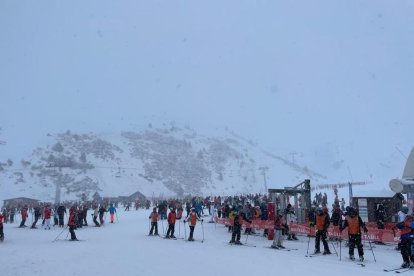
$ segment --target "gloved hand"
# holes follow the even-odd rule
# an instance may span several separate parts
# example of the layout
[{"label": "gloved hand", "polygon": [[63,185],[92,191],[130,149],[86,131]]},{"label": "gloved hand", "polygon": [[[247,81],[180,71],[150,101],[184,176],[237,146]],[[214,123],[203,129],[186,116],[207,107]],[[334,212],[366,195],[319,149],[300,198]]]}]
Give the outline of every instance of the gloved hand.
[{"label": "gloved hand", "polygon": [[368,231],[367,227],[365,225],[363,229],[366,234]]},{"label": "gloved hand", "polygon": [[201,219],[201,223],[202,222],[205,220]]}]

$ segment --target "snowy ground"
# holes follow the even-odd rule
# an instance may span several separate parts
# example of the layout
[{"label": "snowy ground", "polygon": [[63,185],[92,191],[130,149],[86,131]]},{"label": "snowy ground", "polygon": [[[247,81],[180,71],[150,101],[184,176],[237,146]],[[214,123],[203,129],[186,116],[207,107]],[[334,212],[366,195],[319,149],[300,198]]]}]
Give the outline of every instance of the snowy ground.
[{"label": "snowy ground", "polygon": [[[367,243],[365,247],[366,266],[363,268],[347,260],[347,248],[342,248],[342,261],[335,255],[306,258],[308,237],[300,237],[300,241],[285,241],[284,246],[299,250],[283,251],[267,249],[271,242],[260,236],[249,236],[246,243],[257,247],[239,246],[231,246],[227,244],[231,237],[224,226],[204,222],[205,241],[201,244],[202,234],[202,224],[197,224],[195,231],[196,242],[187,242],[182,239],[168,240],[156,237],[148,237],[149,223],[148,218],[150,211],[144,210],[124,212],[119,209],[118,222],[99,228],[90,226],[76,231],[78,238],[85,241],[71,242],[63,241],[67,232],[61,235],[62,241],[52,242],[62,230],[58,228],[51,230],[35,229],[19,229],[17,224],[5,224],[6,240],[0,246],[0,276],[17,275],[125,275],[209,275],[271,275],[325,275],[329,273],[336,276],[347,275],[375,275],[384,274],[383,269],[399,266],[402,262],[399,253],[393,250],[394,246],[375,246],[374,250],[376,263]],[[176,236],[184,237],[183,223],[176,225]],[[310,251],[313,250],[314,240],[310,241]],[[242,235],[242,243],[246,242],[246,236]],[[162,223],[158,232],[163,233]]]}]

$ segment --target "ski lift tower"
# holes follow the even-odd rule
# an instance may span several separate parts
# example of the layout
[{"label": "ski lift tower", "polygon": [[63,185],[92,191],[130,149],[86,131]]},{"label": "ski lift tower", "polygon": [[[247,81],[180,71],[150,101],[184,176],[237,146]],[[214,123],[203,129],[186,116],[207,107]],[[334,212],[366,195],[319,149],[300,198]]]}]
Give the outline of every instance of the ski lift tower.
[{"label": "ski lift tower", "polygon": [[311,193],[310,180],[306,179],[300,183],[293,187],[285,187],[282,189],[270,189],[268,190],[270,198],[274,204],[275,208],[275,215],[277,209],[282,210],[286,208],[289,197],[294,197],[294,208],[297,219],[299,223],[304,223],[306,219],[306,212],[310,209],[311,205]]}]

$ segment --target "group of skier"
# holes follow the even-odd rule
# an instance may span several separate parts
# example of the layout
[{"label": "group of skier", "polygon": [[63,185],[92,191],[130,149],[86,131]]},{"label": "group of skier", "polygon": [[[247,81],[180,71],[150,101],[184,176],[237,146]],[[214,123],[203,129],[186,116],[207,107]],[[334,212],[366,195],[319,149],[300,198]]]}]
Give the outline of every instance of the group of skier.
[{"label": "group of skier", "polygon": [[[185,225],[187,222],[190,230],[189,234],[188,241],[194,241],[194,232],[197,221],[201,221],[202,224],[204,221],[204,219],[200,217],[197,213],[195,208],[193,207],[190,211],[186,218],[183,219],[183,209],[179,206],[177,213],[175,208],[170,206],[170,211],[167,218],[168,228],[166,234],[164,238],[169,239],[176,239],[175,234],[174,236],[175,230],[175,225],[177,221],[182,221]],[[153,210],[149,216],[150,222],[151,227],[148,235],[151,236],[159,236],[158,229],[158,221],[161,219],[157,211],[157,207],[154,207]]]}]

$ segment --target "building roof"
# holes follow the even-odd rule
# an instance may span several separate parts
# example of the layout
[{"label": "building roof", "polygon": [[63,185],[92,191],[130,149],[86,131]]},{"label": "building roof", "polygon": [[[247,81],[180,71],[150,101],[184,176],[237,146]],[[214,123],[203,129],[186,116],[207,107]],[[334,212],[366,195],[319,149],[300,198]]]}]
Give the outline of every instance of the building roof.
[{"label": "building roof", "polygon": [[396,193],[392,191],[388,190],[366,190],[362,191],[358,191],[353,193],[353,197],[356,198],[390,198],[394,197]]},{"label": "building roof", "polygon": [[20,197],[16,198],[4,199],[4,201],[39,201],[41,200],[31,198],[23,197]]}]

